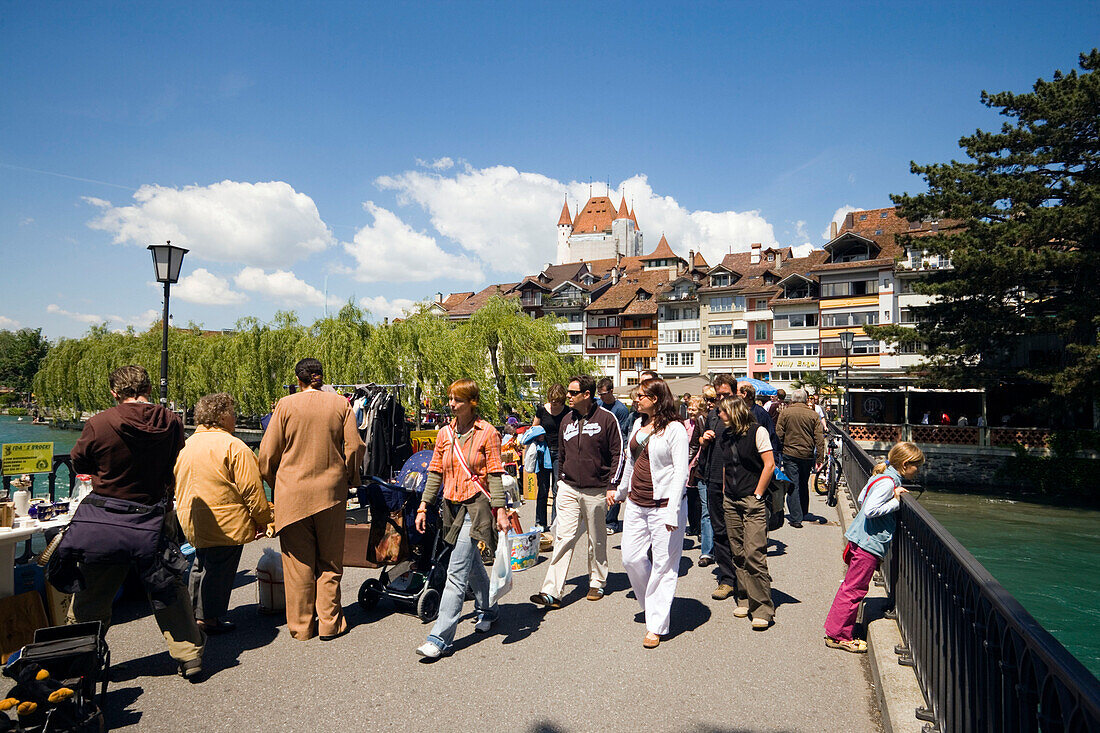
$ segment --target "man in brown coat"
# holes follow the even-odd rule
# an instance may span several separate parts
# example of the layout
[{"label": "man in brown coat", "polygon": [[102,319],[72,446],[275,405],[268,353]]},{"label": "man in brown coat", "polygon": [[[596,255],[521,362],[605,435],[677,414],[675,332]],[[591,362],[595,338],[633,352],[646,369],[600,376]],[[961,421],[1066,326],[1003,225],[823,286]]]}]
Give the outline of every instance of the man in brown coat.
[{"label": "man in brown coat", "polygon": [[349,486],[358,485],[364,449],[350,404],[338,394],[322,391],[323,375],[321,364],[315,359],[302,359],[295,368],[301,391],[279,400],[259,447],[260,474],[274,490],[275,528],[282,549],[287,625],[292,637],[301,641],[319,634],[323,641],[338,637],[347,630],[340,599],[346,506]]},{"label": "man in brown coat", "polygon": [[793,482],[794,487],[787,497],[788,510],[791,516],[790,525],[795,528],[800,528],[809,506],[809,475],[819,469],[825,454],[824,432],[818,415],[807,403],[807,393],[805,389],[797,389],[792,393],[790,406],[780,411],[776,426],[776,433],[782,445],[783,469]]}]

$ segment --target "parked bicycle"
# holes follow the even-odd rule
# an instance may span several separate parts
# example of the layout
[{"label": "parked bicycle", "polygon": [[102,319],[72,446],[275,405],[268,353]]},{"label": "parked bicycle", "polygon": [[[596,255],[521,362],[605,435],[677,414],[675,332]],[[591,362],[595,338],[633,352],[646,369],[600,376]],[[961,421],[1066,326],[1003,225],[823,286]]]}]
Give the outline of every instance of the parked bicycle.
[{"label": "parked bicycle", "polygon": [[826,455],[821,467],[812,477],[812,486],[817,494],[826,496],[826,504],[831,507],[836,506],[837,502],[837,491],[841,475],[840,452],[839,439],[835,436],[830,436],[827,445]]}]

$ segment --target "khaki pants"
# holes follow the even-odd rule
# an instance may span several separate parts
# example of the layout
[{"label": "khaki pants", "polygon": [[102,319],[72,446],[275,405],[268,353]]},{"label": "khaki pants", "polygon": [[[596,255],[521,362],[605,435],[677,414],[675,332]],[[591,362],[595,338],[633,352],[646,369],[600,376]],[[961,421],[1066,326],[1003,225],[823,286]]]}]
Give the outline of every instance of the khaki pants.
[{"label": "khaki pants", "polygon": [[[129,564],[82,564],[79,567],[87,583],[86,589],[74,594],[67,621],[71,624],[98,621],[103,623],[104,633],[110,624],[114,598],[131,569]],[[205,636],[196,623],[190,598],[182,583],[176,580],[175,600],[167,607],[159,610],[154,608],[155,619],[167,643],[169,655],[180,663],[202,658]]]},{"label": "khaki pants", "polygon": [[765,502],[750,494],[745,498],[733,499],[727,495],[722,498],[726,525],[738,589],[739,605],[742,594],[747,594],[749,612],[753,619],[765,619],[770,621],[774,616],[774,607],[771,597],[771,581],[766,561],[767,531]]},{"label": "khaki pants", "polygon": [[557,599],[561,598],[572,555],[579,539],[586,526],[588,538],[588,566],[590,579],[589,588],[602,588],[606,583],[608,571],[606,546],[607,538],[605,518],[606,510],[606,488],[578,489],[559,479],[557,498],[557,514],[554,546],[542,591]]},{"label": "khaki pants", "polygon": [[340,634],[348,627],[342,612],[340,587],[344,547],[346,506],[341,503],[285,527],[279,533],[285,589],[287,626],[292,637],[299,640],[309,639],[318,634],[328,636]]}]

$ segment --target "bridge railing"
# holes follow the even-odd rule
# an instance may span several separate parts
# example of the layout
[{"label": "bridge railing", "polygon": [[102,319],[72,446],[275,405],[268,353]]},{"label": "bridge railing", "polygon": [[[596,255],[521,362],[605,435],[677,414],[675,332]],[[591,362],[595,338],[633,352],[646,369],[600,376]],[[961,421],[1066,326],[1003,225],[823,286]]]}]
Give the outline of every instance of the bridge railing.
[{"label": "bridge railing", "polygon": [[[907,653],[911,660],[930,709],[920,712],[943,732],[996,731],[1100,731],[1100,682],[1022,607],[1020,603],[910,494],[902,498],[894,540],[881,567],[894,606]],[[877,462],[835,425],[829,426],[843,441],[842,466],[853,505]]]}]

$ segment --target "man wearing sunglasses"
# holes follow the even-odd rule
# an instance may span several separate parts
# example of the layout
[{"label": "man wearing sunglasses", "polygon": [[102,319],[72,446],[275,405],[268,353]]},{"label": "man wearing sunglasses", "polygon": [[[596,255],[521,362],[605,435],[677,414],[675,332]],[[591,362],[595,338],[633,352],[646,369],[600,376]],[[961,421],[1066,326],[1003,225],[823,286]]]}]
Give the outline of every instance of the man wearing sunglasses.
[{"label": "man wearing sunglasses", "polygon": [[[706,430],[700,438],[701,449],[704,453],[699,461],[700,470],[699,485],[701,490],[706,487],[707,502],[713,537],[713,559],[717,566],[718,585],[711,597],[716,600],[725,600],[734,594],[736,588],[732,553],[727,531],[723,506],[723,457],[714,449],[715,437],[725,428],[714,403],[708,398],[707,402],[709,409],[705,420]],[[727,396],[734,396],[737,382],[730,374],[718,374],[713,381],[717,397],[715,401]]]},{"label": "man wearing sunglasses", "polygon": [[559,608],[573,551],[586,527],[588,536],[589,589],[586,599],[598,602],[604,595],[608,571],[605,514],[609,499],[613,497],[623,469],[623,442],[618,420],[610,411],[600,405],[595,398],[596,380],[589,375],[578,375],[570,381],[567,391],[567,401],[572,410],[562,417],[559,432],[559,467],[556,524],[554,546],[542,591],[529,597],[533,603],[552,609]]}]

